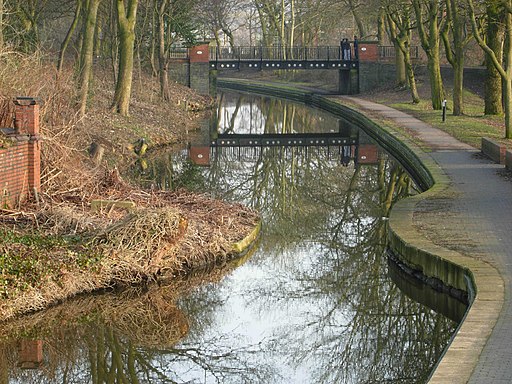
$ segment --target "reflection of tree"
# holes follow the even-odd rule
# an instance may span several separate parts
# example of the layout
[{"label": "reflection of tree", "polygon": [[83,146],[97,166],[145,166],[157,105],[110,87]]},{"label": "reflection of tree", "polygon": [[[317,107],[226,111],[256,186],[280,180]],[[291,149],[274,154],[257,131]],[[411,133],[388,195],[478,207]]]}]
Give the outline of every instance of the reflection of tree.
[{"label": "reflection of tree", "polygon": [[[133,367],[142,371],[144,361],[153,369],[151,378],[156,381],[190,382],[199,377],[215,382],[277,382],[276,374],[286,376],[279,364],[309,371],[312,381],[321,383],[346,382],[369,383],[373,382],[420,383],[425,381],[454,330],[454,323],[410,300],[389,280],[384,253],[386,246],[386,219],[393,204],[414,191],[409,175],[385,155],[372,165],[351,164],[343,167],[338,148],[274,148],[254,149],[223,148],[211,160],[211,168],[195,168],[205,186],[216,196],[245,203],[261,211],[265,225],[260,250],[251,263],[264,278],[251,281],[243,293],[244,309],[260,312],[255,315],[286,318],[286,322],[268,325],[269,334],[257,342],[243,340],[246,333],[232,329],[223,330],[216,311],[222,311],[231,293],[220,293],[209,285],[203,285],[195,293],[180,300],[180,309],[187,313],[191,333],[185,341],[175,344],[143,348],[118,327],[112,328],[123,353],[123,367],[128,367],[130,347],[134,350]],[[225,108],[218,116],[222,132],[233,132],[234,128],[253,133],[331,131],[331,126],[338,130],[338,122],[315,115],[299,106],[267,99],[236,101],[226,94],[222,102]],[[174,157],[174,174],[186,174],[181,157]],[[109,338],[97,336],[108,346],[106,356],[111,357]],[[344,130],[349,135],[355,134],[348,125]],[[112,360],[108,360],[108,371],[112,370]],[[251,119],[256,123],[250,124],[244,119]]]},{"label": "reflection of tree", "polygon": [[145,156],[137,159],[135,166],[129,168],[129,177],[139,185],[148,188],[162,190],[177,190],[181,188],[185,188],[191,190],[200,190],[204,189],[204,179],[200,168],[189,161],[185,157],[181,152],[177,154],[174,149],[164,148],[164,149],[153,151]]},{"label": "reflection of tree", "polygon": [[[248,380],[262,378],[266,371],[263,366],[261,370],[244,357],[244,353],[250,354],[250,349],[243,347],[232,350],[218,350],[217,345],[217,335],[207,335],[203,337],[204,346],[176,346],[189,330],[189,320],[177,305],[177,299],[187,294],[195,287],[219,280],[237,264],[233,264],[206,274],[199,274],[185,280],[176,280],[163,286],[152,286],[147,289],[137,288],[119,292],[80,298],[45,311],[28,316],[15,322],[7,323],[0,329],[0,354],[6,383],[9,377],[25,383],[45,382],[74,383],[82,382],[101,383],[142,383],[153,382],[166,383],[189,382],[169,368],[169,364],[176,363],[203,370],[207,374],[217,378],[244,377]],[[17,368],[19,357],[16,349],[20,339],[43,340],[45,359],[42,370],[24,371]],[[201,316],[208,324],[208,317],[220,303],[213,292],[206,301],[199,301],[196,309],[189,301],[189,316]]]},{"label": "reflection of tree", "polygon": [[[442,316],[434,314],[406,297],[389,281],[383,257],[386,245],[386,223],[382,218],[388,214],[390,205],[398,199],[408,195],[411,184],[406,173],[391,162],[382,159],[377,167],[357,169],[339,185],[333,177],[317,177],[314,185],[309,185],[307,190],[314,203],[329,208],[324,212],[326,228],[315,242],[320,243],[316,256],[306,270],[300,265],[287,269],[291,278],[301,282],[301,289],[277,284],[266,291],[256,290],[251,296],[255,304],[281,306],[296,301],[309,310],[302,314],[306,319],[300,329],[293,332],[300,337],[291,336],[286,330],[274,336],[282,347],[281,354],[290,355],[289,350],[302,351],[289,357],[298,366],[314,363],[315,376],[320,383],[345,382],[378,382],[385,381],[415,383],[425,382],[432,368],[450,339],[454,324]],[[364,194],[366,189],[377,193]]]},{"label": "reflection of tree", "polygon": [[273,133],[329,132],[331,130],[337,130],[337,120],[329,114],[319,111],[312,113],[312,109],[299,104],[279,99],[264,97],[252,97],[243,94],[221,93],[219,97],[219,111],[217,115],[218,133],[233,133],[235,129],[239,133],[250,133],[254,134]]}]

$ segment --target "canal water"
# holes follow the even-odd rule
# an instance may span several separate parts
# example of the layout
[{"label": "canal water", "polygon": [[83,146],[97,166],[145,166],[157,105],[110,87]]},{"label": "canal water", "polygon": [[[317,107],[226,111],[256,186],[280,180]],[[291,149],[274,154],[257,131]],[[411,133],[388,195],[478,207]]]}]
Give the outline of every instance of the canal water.
[{"label": "canal water", "polygon": [[[224,93],[219,96],[219,109],[188,149],[178,152],[151,154],[141,163],[136,178],[148,186],[163,188],[186,188],[207,192],[216,197],[247,204],[261,212],[264,226],[257,246],[241,259],[209,271],[198,271],[186,279],[173,281],[163,285],[82,297],[5,325],[0,329],[0,378],[8,383],[425,383],[464,314],[464,305],[427,287],[403,274],[400,268],[388,260],[386,252],[386,222],[391,207],[398,200],[417,192],[407,173],[366,135],[348,122],[302,105],[280,100],[235,93]],[[309,140],[309,144],[283,146],[276,143],[276,134],[295,135],[297,139]],[[257,136],[271,139],[267,146],[243,146]],[[320,146],[322,138],[336,144]],[[229,144],[236,137],[237,145]]]}]

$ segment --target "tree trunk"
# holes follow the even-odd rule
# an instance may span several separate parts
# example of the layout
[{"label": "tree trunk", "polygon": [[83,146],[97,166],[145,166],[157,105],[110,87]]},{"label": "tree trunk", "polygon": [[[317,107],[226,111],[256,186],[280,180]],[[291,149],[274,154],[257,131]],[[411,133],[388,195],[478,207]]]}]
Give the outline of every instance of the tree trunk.
[{"label": "tree trunk", "polygon": [[397,86],[405,86],[409,84],[411,88],[414,103],[418,103],[419,99],[411,63],[409,45],[410,47],[410,36],[409,32],[410,28],[410,19],[407,10],[403,15],[399,16],[395,14],[390,13],[386,15],[389,37],[395,49],[396,82]]},{"label": "tree trunk", "polygon": [[452,31],[452,45],[450,42],[448,34],[448,28],[444,28],[442,35],[448,60],[453,68],[454,74],[453,99],[453,115],[458,116],[464,114],[463,91],[464,63],[464,47],[468,41],[464,37],[464,30],[467,20],[466,14],[460,9],[458,0],[448,0],[446,3],[448,16],[451,21]]},{"label": "tree trunk", "polygon": [[119,45],[119,67],[114,98],[111,109],[126,117],[129,113],[129,109],[131,93],[133,73],[134,57],[135,28],[138,0],[128,0],[126,8],[124,4],[124,0],[117,0],[118,24],[119,31],[118,32],[120,42]]},{"label": "tree trunk", "polygon": [[359,37],[363,37],[366,36],[366,30],[362,19],[361,16],[357,10],[357,8],[353,1],[354,0],[347,0],[350,10],[354,18],[354,20],[357,26]]},{"label": "tree trunk", "polygon": [[432,108],[435,110],[442,110],[442,103],[444,99],[444,91],[440,68],[439,46],[436,48],[432,49],[432,53],[428,59],[427,67],[429,72],[431,94]]},{"label": "tree trunk", "polygon": [[385,28],[386,22],[386,16],[384,8],[379,8],[378,22],[377,37],[379,45],[385,45],[386,39],[386,26]]},{"label": "tree trunk", "polygon": [[439,3],[435,0],[428,0],[428,32],[425,31],[425,27],[423,23],[424,18],[422,4],[419,0],[412,1],[416,16],[418,33],[420,37],[422,47],[426,54],[428,59],[427,66],[430,80],[431,98],[432,106],[434,110],[438,110],[442,109],[442,102],[444,99],[444,89],[440,69],[440,55],[439,51],[440,45],[440,36],[438,23],[441,16],[439,14]]},{"label": "tree trunk", "polygon": [[509,72],[509,76],[504,80],[504,95],[505,117],[505,138],[512,139],[512,115],[511,117],[512,111],[512,77]]},{"label": "tree trunk", "polygon": [[4,44],[3,26],[3,22],[4,4],[4,0],[0,0],[0,52],[2,51]]},{"label": "tree trunk", "polygon": [[86,111],[87,101],[89,91],[89,87],[92,77],[92,72],[94,48],[94,34],[99,4],[101,0],[89,0],[89,1],[82,39],[82,46],[80,58],[79,96],[80,100],[80,115],[84,116]]},{"label": "tree trunk", "polygon": [[508,0],[507,5],[508,7],[505,18],[506,22],[505,24],[506,34],[506,48],[503,55],[504,56],[505,74],[503,78],[504,82],[504,87],[505,123],[505,138],[510,139],[512,138],[512,12],[512,1]]},{"label": "tree trunk", "polygon": [[402,87],[403,87],[407,85],[407,75],[405,59],[404,55],[402,51],[399,46],[395,43],[394,42],[395,51],[395,55],[396,77],[396,82],[397,86]]},{"label": "tree trunk", "polygon": [[[499,73],[503,82],[504,90],[505,128],[505,138],[509,139],[512,138],[512,119],[511,115],[512,111],[512,44],[506,44],[506,50],[503,56],[505,62],[500,61],[494,52],[484,40],[478,27],[475,15],[473,0],[467,0],[468,8],[474,37],[480,46],[490,58],[494,66]],[[512,0],[507,0],[504,4],[505,31],[506,35],[505,41],[512,41]]]},{"label": "tree trunk", "polygon": [[414,69],[411,61],[409,44],[400,43],[399,47],[402,52],[407,76],[408,83],[410,90],[411,97],[414,104],[418,104],[420,102],[420,98],[418,92],[415,78]]},{"label": "tree trunk", "polygon": [[295,26],[295,0],[291,0],[291,4],[290,2],[291,8],[291,23],[289,27],[290,29],[289,42],[289,46],[292,47],[295,45],[295,38],[294,34]]},{"label": "tree trunk", "polygon": [[464,58],[462,52],[462,56],[455,60],[453,67],[454,73],[453,103],[453,115],[458,116],[462,115],[464,112],[463,89]]},{"label": "tree trunk", "polygon": [[158,20],[158,29],[159,57],[159,70],[160,88],[161,96],[163,100],[169,100],[170,97],[169,92],[168,64],[166,59],[165,42],[165,32],[164,13],[168,2],[167,0],[163,0],[159,7]]},{"label": "tree trunk", "polygon": [[[73,34],[78,24],[80,17],[80,13],[82,6],[82,0],[77,0],[77,3],[75,11],[73,20],[62,43],[60,47],[59,59],[58,60],[57,68],[59,72],[62,70],[64,59],[65,53],[70,41]],[[0,11],[0,18],[1,16],[1,9]],[[0,0],[0,2],[2,1],[4,0]]]},{"label": "tree trunk", "polygon": [[[496,68],[490,56],[486,52],[485,59],[485,63],[487,70],[487,75],[485,78],[485,106],[484,113],[487,115],[500,115],[503,113],[502,98],[502,81],[500,73]],[[494,53],[500,63],[503,57],[502,52],[503,33],[502,24],[502,13],[495,2],[488,2],[486,11],[487,25],[486,42],[489,47]]]},{"label": "tree trunk", "polygon": [[151,40],[149,56],[150,65],[151,65],[152,76],[155,77],[158,75],[158,71],[156,67],[156,49],[158,42],[159,36],[157,32],[157,12],[158,6],[155,0],[152,1],[153,7],[152,11],[151,32]]}]

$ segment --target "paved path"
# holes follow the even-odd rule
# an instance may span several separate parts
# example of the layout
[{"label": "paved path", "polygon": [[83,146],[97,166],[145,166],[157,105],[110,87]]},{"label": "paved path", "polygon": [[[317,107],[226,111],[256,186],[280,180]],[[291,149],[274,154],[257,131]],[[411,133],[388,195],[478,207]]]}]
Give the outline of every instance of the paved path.
[{"label": "paved path", "polygon": [[505,285],[505,303],[497,323],[485,346],[471,377],[469,383],[503,384],[512,382],[512,264],[512,182],[502,172],[503,166],[495,164],[479,155],[478,151],[443,132],[408,115],[392,108],[364,100],[350,97],[349,99],[372,113],[376,113],[408,128],[426,146],[432,149],[431,156],[447,174],[456,190],[460,193],[460,198],[455,199],[456,221],[449,224],[459,227],[461,235],[471,239],[476,245],[475,253],[496,267],[502,275]]}]

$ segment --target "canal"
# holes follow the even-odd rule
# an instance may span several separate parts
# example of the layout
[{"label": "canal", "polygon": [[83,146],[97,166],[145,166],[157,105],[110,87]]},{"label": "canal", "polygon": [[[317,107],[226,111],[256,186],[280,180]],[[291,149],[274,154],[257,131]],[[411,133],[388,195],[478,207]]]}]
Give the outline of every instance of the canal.
[{"label": "canal", "polygon": [[[255,247],[242,258],[207,271],[198,271],[185,279],[177,279],[160,285],[81,297],[3,326],[0,354],[2,382],[17,383],[425,383],[449,342],[465,311],[463,304],[426,286],[404,274],[386,255],[387,219],[390,209],[397,200],[418,192],[406,172],[365,134],[347,121],[299,104],[265,97],[226,92],[219,95],[219,108],[188,149],[178,152],[151,153],[141,161],[133,177],[146,186],[156,188],[186,188],[248,205],[261,212],[263,223],[262,234]],[[285,134],[311,141],[300,144],[278,145],[275,136]],[[251,146],[244,138],[254,139],[258,136],[275,140],[264,145]],[[317,138],[326,138],[333,145],[322,145]],[[229,135],[238,140],[234,145]]]}]

